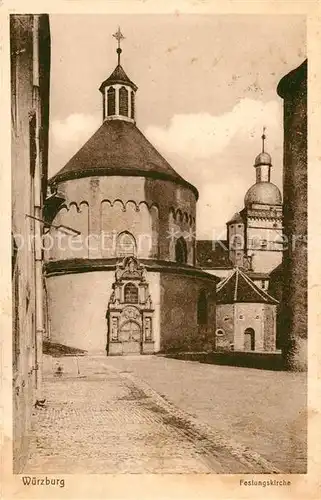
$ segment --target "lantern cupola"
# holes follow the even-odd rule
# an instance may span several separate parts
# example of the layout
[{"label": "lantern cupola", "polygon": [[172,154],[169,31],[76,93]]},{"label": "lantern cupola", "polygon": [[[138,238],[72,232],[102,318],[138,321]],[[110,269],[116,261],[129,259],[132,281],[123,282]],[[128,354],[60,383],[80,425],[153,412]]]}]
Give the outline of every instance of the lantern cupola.
[{"label": "lantern cupola", "polygon": [[117,51],[118,59],[118,63],[115,69],[112,73],[101,85],[99,89],[103,97],[103,120],[113,120],[118,119],[135,123],[135,94],[137,90],[137,86],[131,81],[120,64],[120,58],[122,51],[120,44],[124,37],[119,28],[114,35],[118,43]]}]

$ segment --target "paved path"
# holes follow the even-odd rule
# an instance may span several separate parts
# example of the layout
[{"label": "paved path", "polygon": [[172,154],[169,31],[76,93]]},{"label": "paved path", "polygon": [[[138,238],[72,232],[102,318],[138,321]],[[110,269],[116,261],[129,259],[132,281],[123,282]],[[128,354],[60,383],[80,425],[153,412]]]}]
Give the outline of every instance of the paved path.
[{"label": "paved path", "polygon": [[[161,396],[143,380],[128,372],[121,364],[128,366],[139,361],[156,369],[166,365],[166,360],[152,357],[148,359],[120,361],[109,358],[89,358],[52,360],[52,372],[45,378],[46,407],[34,410],[29,459],[23,472],[28,474],[45,473],[219,473],[270,472],[277,471],[270,463],[225,438],[213,428],[193,417]],[[64,368],[61,376],[55,375],[59,363]],[[171,360],[169,366],[180,365],[180,361]]]},{"label": "paved path", "polygon": [[188,361],[183,361],[155,356],[138,358],[120,357],[108,358],[108,363],[120,369],[130,371],[183,410],[193,415],[199,420],[213,427],[224,436],[229,436],[236,441],[263,456],[281,470],[288,473],[306,473],[307,463],[307,385],[305,373],[278,372],[246,368],[214,365]]}]

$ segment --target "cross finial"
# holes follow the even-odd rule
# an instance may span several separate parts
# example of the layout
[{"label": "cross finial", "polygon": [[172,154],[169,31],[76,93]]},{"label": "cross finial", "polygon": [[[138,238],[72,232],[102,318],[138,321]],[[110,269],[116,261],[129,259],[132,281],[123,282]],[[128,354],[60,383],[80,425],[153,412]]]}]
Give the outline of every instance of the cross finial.
[{"label": "cross finial", "polygon": [[121,32],[120,27],[118,27],[118,30],[112,35],[118,42],[117,52],[118,56],[118,65],[120,65],[120,55],[122,51],[120,44],[121,40],[125,39],[125,38]]},{"label": "cross finial", "polygon": [[263,133],[261,137],[262,139],[262,151],[264,154],[264,149],[266,136],[265,134],[266,128],[267,127],[263,126]]}]

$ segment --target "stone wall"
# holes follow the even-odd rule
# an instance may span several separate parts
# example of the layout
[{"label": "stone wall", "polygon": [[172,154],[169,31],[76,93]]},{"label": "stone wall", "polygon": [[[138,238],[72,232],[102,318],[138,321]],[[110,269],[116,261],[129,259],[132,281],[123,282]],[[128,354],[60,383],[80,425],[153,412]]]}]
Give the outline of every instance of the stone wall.
[{"label": "stone wall", "polygon": [[217,304],[216,309],[217,310],[216,317],[216,350],[229,350],[231,345],[234,344],[234,304]]},{"label": "stone wall", "polygon": [[175,243],[179,237],[184,237],[187,248],[187,263],[191,265],[195,264],[195,227],[196,205],[195,194],[190,190],[173,182],[142,177],[104,176],[95,176],[66,181],[59,184],[59,191],[65,198],[65,202],[60,208],[53,221],[56,226],[63,224],[81,232],[79,236],[64,235],[55,229],[50,230],[46,246],[51,249],[46,253],[47,260],[56,260],[76,258],[111,258],[116,256],[115,243],[117,236],[124,231],[129,231],[135,237],[137,248],[137,257],[175,261]]},{"label": "stone wall", "polygon": [[277,306],[272,304],[263,304],[264,324],[264,350],[269,352],[276,351],[276,326]]},{"label": "stone wall", "polygon": [[[35,246],[35,221],[25,215],[35,216],[36,196],[44,197],[46,186],[48,127],[49,91],[50,37],[48,15],[15,15],[10,17],[11,53],[11,139],[12,205],[12,290],[13,320],[12,343],[13,379],[13,448],[14,472],[18,473],[23,466],[27,451],[32,410],[41,386],[41,352],[39,352],[39,330],[37,337],[36,324],[37,314],[36,305],[42,309],[43,304],[36,304],[35,282],[36,278],[36,266],[34,254]],[[43,180],[42,191],[35,192],[35,168],[36,162]],[[38,92],[39,103],[34,101]],[[37,140],[41,132],[42,141]],[[33,53],[36,46],[38,53]]]},{"label": "stone wall", "polygon": [[[183,269],[171,269],[169,273],[165,271],[159,272],[147,271],[147,278],[154,311],[153,316],[153,338],[155,342],[154,351],[209,349],[213,351],[215,343],[216,310],[215,303],[215,279],[197,276],[192,273],[184,273]],[[105,270],[56,275],[52,275],[47,278],[47,285],[49,301],[50,333],[50,342],[84,350],[91,353],[106,353],[107,333],[106,313],[112,290],[112,285],[115,279],[115,270]],[[207,298],[207,324],[198,325],[198,301],[201,291],[205,291]]]},{"label": "stone wall", "polygon": [[[160,279],[161,315],[160,319],[161,339],[161,351],[182,350],[202,350],[206,349],[213,350],[215,341],[216,315],[216,294],[215,281],[204,278],[185,275],[181,273],[174,273],[168,274],[162,273]],[[208,308],[208,318],[207,325],[198,325],[197,311],[199,295],[202,290],[206,291]]]},{"label": "stone wall", "polygon": [[264,351],[264,304],[246,303],[235,303],[234,330],[234,350],[241,351],[245,350],[245,341],[244,334],[246,329],[251,328],[255,331],[255,351]]},{"label": "stone wall", "polygon": [[[74,348],[82,349],[90,353],[99,353],[106,354],[107,334],[107,322],[106,315],[108,303],[112,292],[112,285],[115,280],[115,270],[108,271],[95,271],[47,277],[47,284],[49,300],[50,334],[50,341],[59,344]],[[155,342],[155,349],[159,351],[160,339],[160,320],[159,273],[148,273],[149,290],[152,298],[154,311],[153,320],[153,335]]]}]

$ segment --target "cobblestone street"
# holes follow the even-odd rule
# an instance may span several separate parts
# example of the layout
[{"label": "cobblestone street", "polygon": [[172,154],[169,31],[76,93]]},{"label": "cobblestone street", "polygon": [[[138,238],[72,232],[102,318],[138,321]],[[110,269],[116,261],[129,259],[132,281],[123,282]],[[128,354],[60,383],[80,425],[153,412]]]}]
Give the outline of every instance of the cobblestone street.
[{"label": "cobblestone street", "polygon": [[[252,423],[247,421],[247,426],[252,426],[253,435],[250,448],[243,427],[233,422],[234,415],[230,410],[232,393],[226,391],[224,404],[212,378],[221,376],[221,385],[228,372],[240,380],[244,369],[223,367],[171,360],[154,356],[139,358],[50,358],[46,360],[46,368],[44,392],[47,399],[45,408],[34,409],[30,456],[23,473],[192,473],[285,472],[279,451],[275,449],[275,461],[266,451],[271,442],[264,447],[261,442],[269,437],[270,428],[261,420],[261,426],[257,426],[257,419],[261,416],[252,414]],[[245,422],[248,417],[247,401],[243,394],[243,405],[238,405],[239,422]],[[278,439],[283,432],[277,428],[282,420],[273,424]],[[299,442],[300,438],[286,454],[287,460]],[[297,460],[297,467],[303,468],[303,461]],[[271,409],[266,408],[267,415],[271,414]],[[288,443],[284,438],[281,447]],[[206,386],[208,393],[204,401]],[[264,373],[268,378],[272,373]]]},{"label": "cobblestone street", "polygon": [[[216,429],[193,417],[160,395],[143,380],[132,375],[128,369],[112,365],[141,362],[156,367],[168,362],[162,358],[151,357],[138,360],[133,359],[119,360],[108,358],[70,358],[50,359],[51,366],[47,367],[44,391],[47,399],[45,408],[35,409],[29,459],[23,472],[31,474],[40,473],[210,473],[278,472],[275,467],[258,455],[224,437]],[[56,374],[59,365],[63,369],[60,376]],[[173,366],[181,361],[169,360]]]}]

